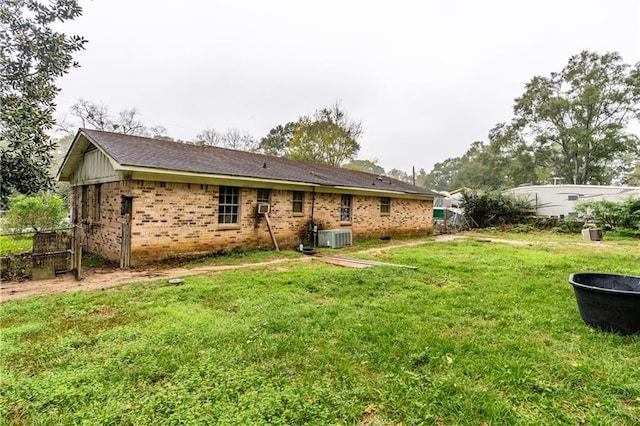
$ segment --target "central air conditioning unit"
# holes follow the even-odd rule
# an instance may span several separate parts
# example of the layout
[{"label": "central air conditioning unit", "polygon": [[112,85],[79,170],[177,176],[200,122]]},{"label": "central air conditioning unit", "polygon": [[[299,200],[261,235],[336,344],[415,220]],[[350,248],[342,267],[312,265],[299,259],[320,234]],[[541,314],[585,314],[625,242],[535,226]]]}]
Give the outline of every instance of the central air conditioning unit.
[{"label": "central air conditioning unit", "polygon": [[320,247],[339,248],[352,245],[352,233],[350,229],[345,230],[341,229],[336,230],[324,230],[318,231],[318,246]]},{"label": "central air conditioning unit", "polygon": [[266,203],[259,203],[257,206],[257,213],[260,214],[268,214],[270,211],[270,205]]}]

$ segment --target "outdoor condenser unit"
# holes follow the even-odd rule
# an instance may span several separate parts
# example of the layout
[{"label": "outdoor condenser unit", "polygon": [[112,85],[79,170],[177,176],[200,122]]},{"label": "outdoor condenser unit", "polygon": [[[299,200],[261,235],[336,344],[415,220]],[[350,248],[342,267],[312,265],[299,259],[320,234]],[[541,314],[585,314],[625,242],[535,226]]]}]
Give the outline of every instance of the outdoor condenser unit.
[{"label": "outdoor condenser unit", "polygon": [[270,205],[266,203],[259,203],[257,207],[257,210],[258,214],[268,214],[270,211]]},{"label": "outdoor condenser unit", "polygon": [[345,230],[340,229],[336,230],[324,230],[318,231],[318,246],[321,247],[339,248],[352,245],[352,234],[351,230]]}]

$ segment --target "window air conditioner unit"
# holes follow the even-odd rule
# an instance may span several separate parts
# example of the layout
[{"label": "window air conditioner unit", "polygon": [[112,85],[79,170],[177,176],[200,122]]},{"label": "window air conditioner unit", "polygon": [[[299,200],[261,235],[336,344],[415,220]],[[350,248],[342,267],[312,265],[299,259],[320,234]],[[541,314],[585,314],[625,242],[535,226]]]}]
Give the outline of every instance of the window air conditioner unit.
[{"label": "window air conditioner unit", "polygon": [[266,203],[259,203],[257,207],[257,210],[258,214],[268,214],[270,211],[270,205]]},{"label": "window air conditioner unit", "polygon": [[339,248],[352,245],[352,233],[350,229],[339,229],[337,230],[326,230],[318,231],[318,246],[321,247]]}]

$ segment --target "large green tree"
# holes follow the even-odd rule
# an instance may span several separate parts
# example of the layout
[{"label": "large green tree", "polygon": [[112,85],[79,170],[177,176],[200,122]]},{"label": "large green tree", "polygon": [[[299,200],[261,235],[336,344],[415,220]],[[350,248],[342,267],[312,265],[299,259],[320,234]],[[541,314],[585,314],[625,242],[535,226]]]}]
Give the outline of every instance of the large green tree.
[{"label": "large green tree", "polygon": [[462,157],[451,157],[435,164],[429,173],[424,184],[429,189],[440,191],[449,191],[456,189],[454,182],[460,169],[462,162]]},{"label": "large green tree", "polygon": [[511,129],[507,128],[500,124],[490,132],[488,144],[477,140],[461,157],[449,158],[442,162],[436,163],[422,184],[430,189],[451,191],[465,187],[477,189],[498,190],[519,185],[526,182],[536,182],[546,177],[544,168],[536,166],[534,154],[516,138]]},{"label": "large green tree", "polygon": [[360,148],[358,140],[362,134],[362,122],[351,119],[337,101],[333,106],[317,110],[313,116],[302,116],[295,122],[273,128],[266,136],[261,139],[258,150],[264,153],[302,160],[319,162],[339,166],[355,158]]},{"label": "large green tree", "polygon": [[474,142],[464,155],[435,164],[427,179],[427,187],[440,190],[451,190],[461,187],[497,190],[525,183],[548,183],[554,178],[560,178],[564,183],[591,184],[635,183],[634,173],[640,162],[640,143],[637,136],[629,131],[629,124],[640,117],[640,64],[632,66],[625,64],[617,53],[598,54],[589,52],[583,52],[570,58],[568,65],[559,73],[553,73],[548,77],[535,77],[527,84],[525,93],[515,101],[513,121],[507,124],[499,123],[489,133],[489,143]]},{"label": "large green tree", "polygon": [[47,132],[54,124],[53,114],[55,109],[54,99],[59,90],[54,81],[79,64],[73,61],[72,54],[82,49],[86,41],[78,36],[69,36],[51,29],[52,24],[72,20],[81,15],[82,10],[76,0],[58,0],[54,2],[42,2],[35,0],[1,0],[0,5],[0,94],[0,157],[1,162],[0,203],[5,208],[10,193],[33,194],[52,186],[52,177],[49,172],[54,145]]},{"label": "large green tree", "polygon": [[385,171],[383,167],[379,165],[377,159],[369,160],[355,159],[343,165],[344,168],[365,172],[378,175],[384,175]]},{"label": "large green tree", "polygon": [[393,168],[386,173],[387,176],[392,178],[398,180],[409,183],[412,183],[412,175],[409,173],[399,169],[395,168]]},{"label": "large green tree", "polygon": [[258,151],[268,155],[283,157],[289,155],[290,146],[296,126],[296,122],[290,122],[283,125],[279,125],[270,130],[268,134],[259,140]]},{"label": "large green tree", "polygon": [[640,186],[640,164],[638,164],[634,171],[629,174],[628,179],[626,183],[629,185],[634,186]]},{"label": "large green tree", "polygon": [[46,229],[53,229],[59,226],[67,213],[63,199],[56,194],[48,193],[43,193],[30,196],[26,196],[21,194],[10,197],[10,207],[4,220],[2,226],[3,231],[9,233],[14,232],[18,233],[30,228],[35,232],[39,232]]},{"label": "large green tree", "polygon": [[580,184],[608,184],[621,177],[616,175],[616,170],[632,169],[634,165],[622,164],[612,168],[613,163],[632,153],[637,160],[640,150],[639,138],[628,130],[628,124],[640,115],[640,63],[633,66],[626,64],[618,53],[600,54],[585,51],[571,57],[566,67],[560,73],[552,73],[547,77],[536,76],[527,84],[525,93],[516,100],[514,108],[515,115],[513,124],[528,145],[533,148],[540,164],[546,165],[555,176],[563,178],[565,183]]}]

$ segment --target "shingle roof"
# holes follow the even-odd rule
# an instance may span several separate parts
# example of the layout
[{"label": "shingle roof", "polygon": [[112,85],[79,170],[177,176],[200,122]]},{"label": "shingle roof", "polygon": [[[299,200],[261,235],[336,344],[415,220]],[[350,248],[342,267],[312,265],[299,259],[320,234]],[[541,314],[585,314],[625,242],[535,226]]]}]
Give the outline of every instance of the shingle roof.
[{"label": "shingle roof", "polygon": [[312,162],[300,161],[254,153],[217,147],[197,145],[81,128],[79,132],[84,134],[96,145],[122,166],[134,166],[155,169],[244,177],[271,179],[320,185],[364,188],[372,190],[393,191],[412,194],[437,195],[435,192],[384,176],[381,180],[378,175]]}]

